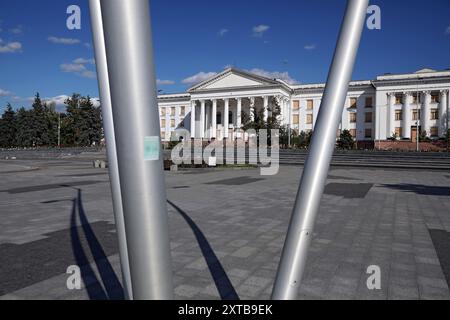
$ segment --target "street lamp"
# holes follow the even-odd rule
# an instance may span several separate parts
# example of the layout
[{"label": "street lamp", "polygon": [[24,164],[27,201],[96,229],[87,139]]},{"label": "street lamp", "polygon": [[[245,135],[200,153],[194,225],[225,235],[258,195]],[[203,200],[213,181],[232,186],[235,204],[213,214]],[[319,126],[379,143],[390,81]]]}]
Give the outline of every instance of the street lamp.
[{"label": "street lamp", "polygon": [[416,98],[416,152],[418,152],[420,151],[419,142],[420,135],[419,130],[419,119],[421,119],[421,117],[419,107],[420,100],[419,95],[419,82],[421,79],[419,75],[418,77],[417,85]]}]

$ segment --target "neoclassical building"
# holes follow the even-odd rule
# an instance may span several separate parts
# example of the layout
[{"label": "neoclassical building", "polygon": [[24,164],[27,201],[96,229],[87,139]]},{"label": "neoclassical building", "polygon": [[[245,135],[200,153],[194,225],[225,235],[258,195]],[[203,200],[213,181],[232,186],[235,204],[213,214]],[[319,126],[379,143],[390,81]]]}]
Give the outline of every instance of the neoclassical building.
[{"label": "neoclassical building", "polygon": [[[291,85],[279,79],[271,79],[233,68],[228,68],[219,74],[190,88],[185,93],[159,95],[159,103],[162,141],[169,141],[174,133],[179,129],[187,129],[191,134],[191,138],[201,138],[207,140],[237,139],[242,138],[240,131],[243,111],[252,117],[255,110],[268,118],[271,104],[276,102],[281,108],[280,122],[298,132],[314,130],[315,124],[320,106],[325,84],[313,84]],[[419,132],[425,131],[430,138],[435,139],[444,136],[449,126],[449,104],[450,70],[440,71],[424,69],[410,74],[385,74],[373,80],[351,82],[342,117],[340,130],[348,129],[357,141],[387,140],[395,135],[398,139],[415,141]]]}]

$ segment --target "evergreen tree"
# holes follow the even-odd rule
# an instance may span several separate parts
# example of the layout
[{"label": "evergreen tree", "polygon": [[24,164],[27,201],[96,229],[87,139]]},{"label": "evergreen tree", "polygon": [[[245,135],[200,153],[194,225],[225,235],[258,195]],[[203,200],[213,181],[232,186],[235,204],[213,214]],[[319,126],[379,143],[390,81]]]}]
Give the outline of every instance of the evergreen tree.
[{"label": "evergreen tree", "polygon": [[23,148],[35,147],[35,139],[34,135],[35,131],[33,125],[34,119],[33,110],[27,110],[22,106],[17,112],[15,119],[15,128],[16,132],[15,141],[15,146]]},{"label": "evergreen tree", "polygon": [[46,110],[46,105],[41,101],[40,96],[37,92],[32,106],[32,116],[33,120],[32,127],[34,139],[34,144],[36,147],[49,145],[50,141],[49,140],[49,136],[47,119]]},{"label": "evergreen tree", "polygon": [[345,150],[349,150],[354,149],[355,145],[355,141],[349,130],[346,129],[342,131],[338,140],[338,147],[341,149]]},{"label": "evergreen tree", "polygon": [[10,103],[8,103],[0,121],[0,147],[5,148],[10,148],[14,146],[15,142],[15,136],[16,132],[15,123],[15,118],[16,114],[12,107]]}]

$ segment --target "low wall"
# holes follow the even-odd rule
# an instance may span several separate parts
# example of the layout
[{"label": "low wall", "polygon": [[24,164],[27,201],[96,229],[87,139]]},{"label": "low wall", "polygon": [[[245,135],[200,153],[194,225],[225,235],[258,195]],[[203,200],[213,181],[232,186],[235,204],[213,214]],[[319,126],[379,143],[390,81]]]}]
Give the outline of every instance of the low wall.
[{"label": "low wall", "polygon": [[[392,141],[389,140],[385,141],[377,141],[374,143],[375,149],[379,150],[390,151],[416,151],[416,142],[408,141]],[[434,142],[419,142],[419,150],[422,152],[444,152],[447,150],[446,141],[436,141]]]}]

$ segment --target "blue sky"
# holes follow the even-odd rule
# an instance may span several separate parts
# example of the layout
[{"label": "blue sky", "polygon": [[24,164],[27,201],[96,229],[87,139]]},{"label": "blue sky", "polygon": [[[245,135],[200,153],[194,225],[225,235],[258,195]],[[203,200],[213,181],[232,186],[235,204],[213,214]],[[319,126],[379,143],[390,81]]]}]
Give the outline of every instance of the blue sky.
[{"label": "blue sky", "polygon": [[[325,82],[345,6],[345,0],[314,0],[305,1],[283,0],[234,0],[220,1],[192,0],[152,0],[152,7],[155,59],[160,89],[167,93],[184,91],[196,80],[201,79],[230,65],[272,76],[276,76],[300,83]],[[0,1],[0,111],[9,100],[15,108],[31,104],[29,98],[39,91],[41,96],[61,103],[65,95],[75,92],[98,97],[98,88],[95,76],[94,54],[91,44],[88,4],[87,0]],[[450,0],[409,1],[405,0],[388,1],[374,0],[370,3],[380,6],[382,11],[382,30],[365,30],[354,73],[353,80],[372,79],[387,72],[396,73],[407,73],[426,67],[442,70],[450,67]],[[71,31],[66,28],[66,8],[72,4],[80,5],[82,12],[82,29]]]}]

